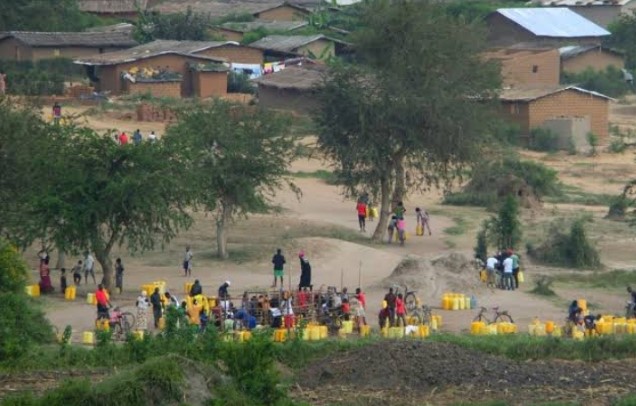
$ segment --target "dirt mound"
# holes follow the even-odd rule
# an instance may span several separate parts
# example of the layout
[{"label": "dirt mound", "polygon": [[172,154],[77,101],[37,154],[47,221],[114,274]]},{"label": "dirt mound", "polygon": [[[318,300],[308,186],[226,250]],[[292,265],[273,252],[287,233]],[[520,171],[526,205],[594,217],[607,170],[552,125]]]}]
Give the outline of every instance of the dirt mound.
[{"label": "dirt mound", "polygon": [[483,285],[478,281],[478,274],[472,262],[465,256],[459,253],[452,253],[429,260],[414,256],[408,256],[397,265],[390,276],[378,283],[377,287],[387,289],[395,285],[403,286],[420,291],[428,298],[439,298],[445,291],[452,291],[466,293],[474,293],[483,289]]},{"label": "dirt mound", "polygon": [[434,342],[412,341],[385,341],[374,345],[366,346],[344,353],[335,354],[308,367],[299,376],[298,382],[301,387],[310,389],[332,385],[339,385],[378,390],[389,390],[399,388],[414,392],[429,392],[433,389],[459,386],[485,388],[511,388],[534,387],[546,385],[555,388],[572,389],[603,385],[610,381],[613,386],[631,385],[636,368],[636,362],[609,362],[592,364],[559,361],[543,362],[534,361],[519,362],[467,349],[453,344]]}]

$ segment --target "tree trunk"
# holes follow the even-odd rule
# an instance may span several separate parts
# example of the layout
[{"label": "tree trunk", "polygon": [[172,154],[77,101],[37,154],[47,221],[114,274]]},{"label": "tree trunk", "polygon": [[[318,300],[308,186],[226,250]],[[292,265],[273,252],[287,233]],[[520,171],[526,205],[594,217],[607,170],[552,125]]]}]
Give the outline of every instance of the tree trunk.
[{"label": "tree trunk", "polygon": [[403,202],[406,192],[406,184],[404,164],[404,157],[400,154],[395,157],[395,185],[393,193],[391,202],[392,208],[396,207],[399,202]]},{"label": "tree trunk", "polygon": [[216,220],[216,227],[217,247],[218,257],[222,259],[226,259],[230,256],[227,250],[227,242],[226,225],[230,218],[232,207],[230,204],[221,203],[221,207]]},{"label": "tree trunk", "polygon": [[65,259],[66,253],[64,250],[58,249],[58,259],[56,265],[56,269],[66,268],[65,267]]},{"label": "tree trunk", "polygon": [[101,265],[103,273],[103,280],[104,286],[110,293],[114,289],[114,275],[113,264],[110,255],[110,248],[101,249],[95,248],[95,257],[97,262]]},{"label": "tree trunk", "polygon": [[388,223],[389,218],[391,210],[391,204],[390,200],[391,196],[391,188],[390,183],[388,178],[382,178],[381,181],[381,195],[380,214],[377,225],[372,237],[372,240],[380,242],[383,239],[385,230],[387,229]]}]

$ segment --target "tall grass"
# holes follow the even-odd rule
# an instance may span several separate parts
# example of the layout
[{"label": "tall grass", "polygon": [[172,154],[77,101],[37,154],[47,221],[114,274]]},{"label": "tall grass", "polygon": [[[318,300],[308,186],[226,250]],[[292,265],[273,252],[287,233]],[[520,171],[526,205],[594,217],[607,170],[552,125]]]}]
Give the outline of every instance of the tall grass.
[{"label": "tall grass", "polygon": [[565,282],[589,288],[624,288],[628,286],[636,286],[636,270],[624,270],[620,269],[606,272],[595,272],[587,274],[562,274],[556,275],[552,278],[558,282]]}]

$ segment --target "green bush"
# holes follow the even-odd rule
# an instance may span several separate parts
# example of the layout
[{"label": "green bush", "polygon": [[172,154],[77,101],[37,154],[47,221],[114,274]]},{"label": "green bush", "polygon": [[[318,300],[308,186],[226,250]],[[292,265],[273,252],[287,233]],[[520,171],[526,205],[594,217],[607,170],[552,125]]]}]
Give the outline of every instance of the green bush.
[{"label": "green bush", "polygon": [[486,230],[482,228],[478,233],[476,239],[476,245],[474,248],[474,253],[475,257],[480,259],[485,262],[488,257],[487,249],[488,251],[488,245],[487,234]]},{"label": "green bush", "polygon": [[589,241],[584,225],[584,219],[578,219],[571,224],[569,233],[565,232],[567,226],[563,220],[554,222],[550,227],[543,243],[537,247],[529,246],[528,253],[534,259],[547,264],[567,267],[580,268],[599,268],[601,265],[598,251],[592,242]]},{"label": "green bush", "polygon": [[610,141],[609,147],[608,145],[608,151],[612,153],[624,153],[627,148],[627,145],[622,139],[618,139],[614,138]]},{"label": "green bush", "polygon": [[32,95],[60,95],[64,93],[64,81],[71,80],[84,77],[84,70],[78,65],[73,64],[72,60],[63,58],[57,58],[55,59],[46,59],[38,61],[34,63],[30,61],[0,61],[0,71],[6,73],[7,77],[7,91],[9,94]]},{"label": "green bush", "polygon": [[234,72],[230,71],[228,78],[228,93],[245,93],[254,94],[256,90],[253,84],[251,83],[247,74]]},{"label": "green bush", "polygon": [[0,303],[2,303],[2,311],[0,311],[0,359],[7,360],[14,360],[29,353],[35,345],[48,342],[52,342],[53,338],[51,326],[45,318],[43,312],[38,309],[31,303],[29,298],[23,293],[0,293]]},{"label": "green bush", "polygon": [[578,73],[570,73],[564,72],[561,79],[561,83],[568,84],[574,84],[586,90],[595,91],[614,98],[621,97],[630,91],[630,86],[624,79],[622,71],[613,66],[609,66],[605,71],[599,71],[589,68],[582,72]]},{"label": "green bush", "polygon": [[13,293],[24,293],[27,279],[28,271],[27,266],[19,254],[17,249],[4,239],[0,239],[0,293],[12,292]]},{"label": "green bush", "polygon": [[555,152],[561,149],[559,135],[548,129],[542,128],[533,128],[530,133],[530,137],[528,141],[528,148],[532,150],[544,152]]}]

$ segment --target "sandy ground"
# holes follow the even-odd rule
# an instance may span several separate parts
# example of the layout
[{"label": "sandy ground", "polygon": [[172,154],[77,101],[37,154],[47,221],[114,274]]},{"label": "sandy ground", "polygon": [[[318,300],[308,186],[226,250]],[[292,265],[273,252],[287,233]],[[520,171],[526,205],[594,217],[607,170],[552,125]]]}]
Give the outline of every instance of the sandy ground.
[{"label": "sandy ground", "polygon": [[[275,217],[253,216],[246,220],[238,219],[235,229],[243,227],[241,232],[230,230],[230,245],[252,240],[259,245],[258,256],[241,262],[216,260],[213,255],[215,243],[212,219],[197,212],[195,227],[181,234],[161,251],[133,255],[123,250],[115,251],[114,257],[121,256],[126,267],[124,295],[114,295],[113,302],[130,310],[142,284],[164,279],[173,293],[183,297],[185,282],[195,278],[200,279],[206,292],[212,295],[224,280],[232,281],[231,292],[238,296],[245,290],[265,290],[272,282],[270,257],[277,246],[290,247],[285,253],[288,259],[286,285],[297,285],[299,271],[296,250],[303,247],[312,262],[314,286],[326,285],[347,286],[351,290],[360,285],[367,292],[369,307],[367,311],[369,321],[374,327],[384,290],[377,287],[407,255],[426,258],[458,252],[470,257],[477,227],[486,214],[483,210],[440,206],[440,193],[436,191],[410,196],[405,203],[407,210],[407,226],[411,234],[405,246],[374,244],[369,241],[349,242],[327,236],[313,236],[309,228],[318,225],[346,227],[356,233],[358,228],[354,202],[343,198],[338,189],[314,178],[299,178],[295,181],[304,193],[299,201],[291,191],[281,191],[274,200],[286,209]],[[558,289],[559,299],[550,300],[527,293],[533,283],[526,282],[519,291],[510,292],[480,288],[462,293],[476,296],[480,305],[501,307],[510,311],[522,329],[535,317],[559,322],[564,319],[567,302],[578,297],[587,297],[597,305],[599,310],[615,313],[622,311],[622,298],[614,292]],[[580,157],[548,156],[544,154],[524,153],[528,158],[539,160],[558,170],[562,181],[596,193],[617,193],[622,187],[619,182],[636,175],[633,152],[618,155],[605,154],[594,158]],[[51,322],[61,330],[67,325],[73,325],[75,340],[85,331],[92,329],[96,310],[85,302],[86,293],[96,288],[91,282],[78,288],[78,299],[74,302],[65,302],[59,293],[41,299]],[[627,265],[636,260],[632,247],[633,233],[627,233],[603,243],[603,256],[607,250],[611,265]],[[132,131],[139,127],[144,133],[154,129],[160,136],[165,130],[160,123],[142,123],[99,116],[87,118],[89,124],[98,130],[113,129]],[[476,311],[445,311],[434,309],[444,319],[444,330],[457,332],[467,330]],[[433,236],[414,237],[415,206],[425,207],[433,212],[431,222]],[[195,256],[193,277],[186,280],[179,269],[185,244],[192,244]],[[547,206],[539,213],[524,214],[537,221],[566,212],[581,212],[582,206],[560,207]],[[293,164],[292,170],[309,172],[327,168],[325,163],[318,160],[303,159]],[[437,289],[417,292],[426,303],[438,308],[441,298]],[[468,223],[467,230],[456,236],[443,231],[456,224],[455,217],[461,217]],[[526,277],[530,280],[545,269],[526,266]],[[271,234],[283,232],[292,235],[278,242],[265,238]],[[27,251],[27,259],[35,269],[37,247]],[[606,209],[583,207],[600,220]],[[368,238],[376,224],[369,223],[363,238]],[[65,265],[70,268],[79,258],[69,256]],[[67,107],[66,112],[80,113],[82,109]],[[463,276],[473,281],[477,273]],[[621,178],[610,183],[607,176]],[[568,272],[552,268],[549,272]]]}]

